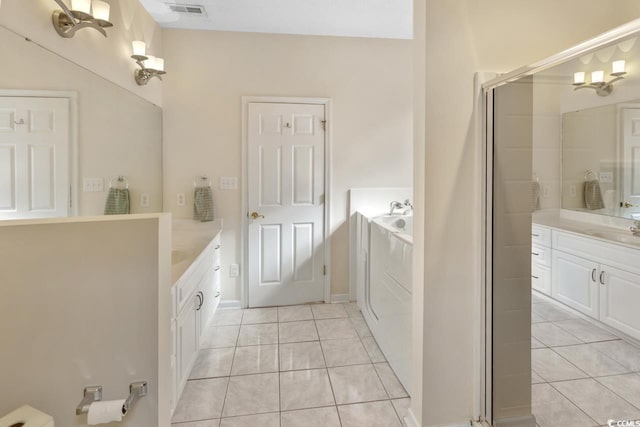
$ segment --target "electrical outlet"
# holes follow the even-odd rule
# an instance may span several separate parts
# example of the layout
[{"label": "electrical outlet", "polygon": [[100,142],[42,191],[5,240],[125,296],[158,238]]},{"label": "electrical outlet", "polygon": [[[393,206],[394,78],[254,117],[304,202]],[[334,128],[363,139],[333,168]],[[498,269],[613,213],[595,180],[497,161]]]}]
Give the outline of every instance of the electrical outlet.
[{"label": "electrical outlet", "polygon": [[100,192],[104,191],[104,180],[101,178],[83,178],[83,192]]},{"label": "electrical outlet", "polygon": [[240,273],[240,269],[239,264],[230,264],[229,271],[229,277],[234,278],[235,278],[239,277]]},{"label": "electrical outlet", "polygon": [[149,207],[150,203],[150,198],[148,193],[141,193],[140,198],[140,207],[145,207],[143,208]]},{"label": "electrical outlet", "polygon": [[548,185],[544,185],[542,188],[542,196],[543,198],[547,198],[550,197],[550,186]]},{"label": "electrical outlet", "polygon": [[238,178],[236,177],[220,177],[220,189],[223,190],[237,190],[238,188]]},{"label": "electrical outlet", "polygon": [[186,204],[186,200],[185,193],[177,193],[177,201],[176,199],[177,206],[184,207]]},{"label": "electrical outlet", "polygon": [[576,186],[575,184],[571,184],[569,187],[569,189],[570,197],[574,197],[575,198],[577,194]]}]

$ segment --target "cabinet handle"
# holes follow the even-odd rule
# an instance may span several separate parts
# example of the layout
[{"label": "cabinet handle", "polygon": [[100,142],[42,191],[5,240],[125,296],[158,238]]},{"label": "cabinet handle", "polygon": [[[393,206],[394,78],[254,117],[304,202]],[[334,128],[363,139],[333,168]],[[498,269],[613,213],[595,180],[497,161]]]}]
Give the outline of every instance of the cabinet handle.
[{"label": "cabinet handle", "polygon": [[605,271],[602,271],[600,274],[600,283],[601,285],[605,285],[604,279]]},{"label": "cabinet handle", "polygon": [[220,249],[221,246],[220,245],[216,245],[214,248],[214,250],[216,250]]},{"label": "cabinet handle", "polygon": [[198,307],[197,306],[196,311],[199,311],[202,307],[204,303],[204,295],[202,292],[198,292],[196,295],[200,300]]},{"label": "cabinet handle", "polygon": [[214,271],[219,271],[221,267],[220,266],[216,266],[214,269]]},{"label": "cabinet handle", "polygon": [[532,237],[539,237],[539,234],[533,234],[532,232]]},{"label": "cabinet handle", "polygon": [[215,298],[219,297],[221,293],[219,290],[215,295]]},{"label": "cabinet handle", "polygon": [[532,252],[532,255],[537,256],[539,256],[539,253]]},{"label": "cabinet handle", "polygon": [[592,281],[595,282],[596,282],[596,271],[595,267],[592,271],[591,278],[592,276]]},{"label": "cabinet handle", "polygon": [[539,279],[539,277],[534,275],[531,275],[531,277],[535,279]]}]

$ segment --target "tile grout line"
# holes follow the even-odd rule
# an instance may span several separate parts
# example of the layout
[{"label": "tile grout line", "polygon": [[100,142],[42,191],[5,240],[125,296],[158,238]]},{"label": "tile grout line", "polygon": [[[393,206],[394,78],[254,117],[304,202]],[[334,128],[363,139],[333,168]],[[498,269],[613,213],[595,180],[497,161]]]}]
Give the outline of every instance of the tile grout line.
[{"label": "tile grout line", "polygon": [[323,358],[323,360],[329,381],[330,386],[335,405],[335,409],[338,416],[338,419],[341,427],[343,426],[339,410],[337,405],[338,405],[334,390],[333,385],[328,369],[326,359],[322,345],[322,340],[320,340],[319,331],[316,322],[314,318],[314,325],[316,329],[316,333],[318,334],[319,344]]}]

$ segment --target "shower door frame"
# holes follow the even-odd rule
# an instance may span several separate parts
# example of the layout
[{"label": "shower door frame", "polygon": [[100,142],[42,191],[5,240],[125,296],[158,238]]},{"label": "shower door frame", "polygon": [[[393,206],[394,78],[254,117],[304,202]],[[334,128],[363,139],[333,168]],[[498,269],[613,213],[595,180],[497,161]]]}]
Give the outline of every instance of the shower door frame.
[{"label": "shower door frame", "polygon": [[[499,87],[577,58],[635,35],[640,36],[640,19],[636,19],[543,60],[523,67],[481,83],[481,93],[478,102],[482,112],[478,130],[481,134],[483,151],[481,168],[483,176],[482,182],[483,224],[481,232],[483,243],[482,251],[483,281],[480,296],[480,321],[481,325],[480,338],[479,364],[481,373],[481,381],[479,405],[481,421],[494,426],[493,411],[493,358],[492,354],[493,342],[493,228],[494,219],[493,204],[494,200],[493,133],[494,119],[493,108],[494,90]],[[518,425],[519,419],[511,419],[497,425]]]}]

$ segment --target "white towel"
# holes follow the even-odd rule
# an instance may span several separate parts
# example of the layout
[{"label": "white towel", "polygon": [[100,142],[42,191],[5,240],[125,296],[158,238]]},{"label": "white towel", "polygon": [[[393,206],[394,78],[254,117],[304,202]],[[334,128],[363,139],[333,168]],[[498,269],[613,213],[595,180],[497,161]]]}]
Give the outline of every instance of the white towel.
[{"label": "white towel", "polygon": [[599,182],[597,179],[595,179],[585,182],[584,187],[584,196],[585,202],[587,209],[592,210],[604,209],[604,203]]}]

